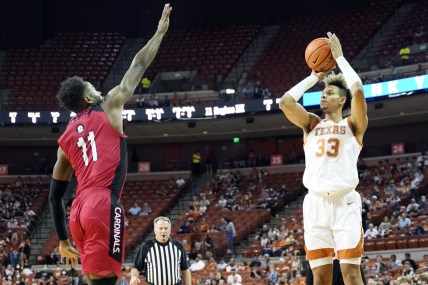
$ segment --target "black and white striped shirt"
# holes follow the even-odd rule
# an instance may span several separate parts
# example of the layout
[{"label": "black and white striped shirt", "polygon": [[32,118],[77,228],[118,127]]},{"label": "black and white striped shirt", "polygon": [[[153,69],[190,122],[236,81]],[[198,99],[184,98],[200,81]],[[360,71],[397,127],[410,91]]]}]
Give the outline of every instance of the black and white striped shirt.
[{"label": "black and white striped shirt", "polygon": [[134,267],[140,271],[145,277],[147,283],[155,285],[168,285],[181,284],[182,280],[181,271],[186,270],[190,268],[190,263],[184,247],[179,241],[171,239],[169,241],[163,244],[153,240],[148,241],[141,246],[134,261]]}]

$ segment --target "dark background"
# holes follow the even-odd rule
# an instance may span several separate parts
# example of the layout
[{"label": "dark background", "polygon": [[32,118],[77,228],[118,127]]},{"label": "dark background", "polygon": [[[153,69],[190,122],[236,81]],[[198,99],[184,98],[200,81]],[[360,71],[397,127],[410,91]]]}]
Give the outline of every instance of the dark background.
[{"label": "dark background", "polygon": [[[68,1],[59,0],[2,0],[0,6],[0,49],[15,48],[23,48],[41,45],[44,39],[50,38],[57,32],[120,32],[129,37],[143,37],[150,36],[156,26],[160,16],[163,5],[168,1],[150,0],[75,0]],[[171,29],[178,29],[202,27],[215,27],[251,24],[269,25],[282,23],[302,14],[313,14],[323,11],[339,11],[344,8],[361,7],[369,5],[369,0],[351,1],[319,1],[273,0],[269,1],[251,0],[242,1],[228,0],[178,0],[169,2],[173,8]]]}]

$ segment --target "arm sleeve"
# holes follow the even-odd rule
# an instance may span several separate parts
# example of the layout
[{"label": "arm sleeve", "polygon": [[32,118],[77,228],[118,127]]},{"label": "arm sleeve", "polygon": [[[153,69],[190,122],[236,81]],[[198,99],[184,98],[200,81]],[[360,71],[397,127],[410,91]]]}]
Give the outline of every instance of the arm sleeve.
[{"label": "arm sleeve", "polygon": [[52,179],[49,196],[49,202],[51,210],[52,217],[55,229],[59,240],[67,240],[68,236],[66,224],[66,218],[65,209],[63,201],[63,197],[67,189],[69,182],[67,181],[61,181],[54,179]]}]

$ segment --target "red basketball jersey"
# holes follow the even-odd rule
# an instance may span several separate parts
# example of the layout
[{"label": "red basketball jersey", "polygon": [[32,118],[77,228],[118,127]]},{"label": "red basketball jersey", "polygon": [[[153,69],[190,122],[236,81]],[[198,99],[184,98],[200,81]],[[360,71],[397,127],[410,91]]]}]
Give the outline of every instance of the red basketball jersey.
[{"label": "red basketball jersey", "polygon": [[126,136],[116,131],[110,123],[106,115],[100,106],[88,108],[81,112],[71,119],[65,131],[58,140],[59,145],[65,153],[73,168],[78,182],[76,193],[77,196],[83,190],[89,188],[110,188],[119,200],[120,198],[127,171]]}]

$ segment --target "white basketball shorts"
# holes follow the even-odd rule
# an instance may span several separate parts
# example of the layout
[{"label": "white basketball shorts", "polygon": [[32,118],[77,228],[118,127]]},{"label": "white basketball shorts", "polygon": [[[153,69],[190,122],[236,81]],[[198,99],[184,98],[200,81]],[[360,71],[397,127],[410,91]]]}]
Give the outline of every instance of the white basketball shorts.
[{"label": "white basketball shorts", "polygon": [[350,260],[354,261],[362,257],[363,253],[362,207],[361,195],[354,190],[346,194],[338,196],[324,196],[309,192],[305,197],[303,205],[304,233],[305,247],[307,258],[311,264],[311,268],[325,264],[332,263],[334,258],[345,261]]}]

